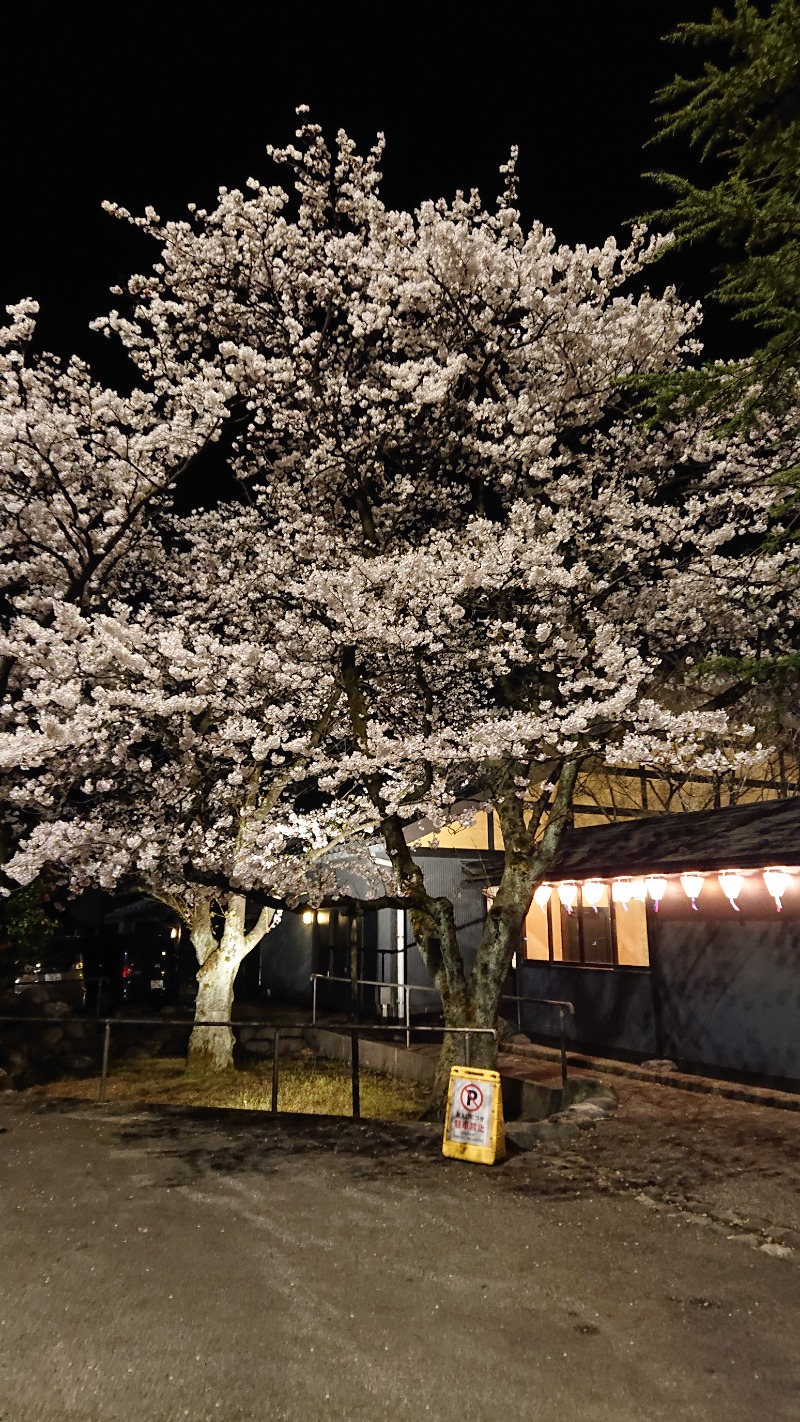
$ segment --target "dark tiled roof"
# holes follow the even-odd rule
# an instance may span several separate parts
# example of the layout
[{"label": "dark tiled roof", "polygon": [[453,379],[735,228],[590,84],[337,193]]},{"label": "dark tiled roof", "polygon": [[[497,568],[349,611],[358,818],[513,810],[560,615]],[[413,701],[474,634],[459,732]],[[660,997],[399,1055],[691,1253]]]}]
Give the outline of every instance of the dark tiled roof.
[{"label": "dark tiled roof", "polygon": [[800,866],[800,797],[787,800],[763,802],[701,812],[649,816],[640,820],[578,829],[568,833],[546,875],[550,879],[598,877],[604,879],[620,875],[654,873],[673,874],[691,869],[711,871],[727,868],[759,868],[771,865]]}]

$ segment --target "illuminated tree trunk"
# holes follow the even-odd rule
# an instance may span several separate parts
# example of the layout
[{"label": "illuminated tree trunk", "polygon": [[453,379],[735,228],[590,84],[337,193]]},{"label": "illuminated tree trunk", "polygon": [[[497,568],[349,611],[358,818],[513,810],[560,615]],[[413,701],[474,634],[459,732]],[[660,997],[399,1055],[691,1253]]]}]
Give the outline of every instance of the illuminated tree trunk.
[{"label": "illuminated tree trunk", "polygon": [[[189,925],[191,938],[199,964],[197,975],[198,986],[195,1010],[195,1023],[227,1023],[231,1017],[235,976],[243,960],[261,941],[272,925],[275,917],[275,909],[263,908],[253,929],[245,933],[246,897],[231,893],[225,904],[214,904],[215,915],[225,919],[222,935],[218,939],[212,929],[212,903],[207,899],[193,910]],[[212,1071],[224,1071],[233,1067],[234,1034],[228,1025],[208,1026],[195,1025],[189,1041],[188,1065],[203,1066]]]}]

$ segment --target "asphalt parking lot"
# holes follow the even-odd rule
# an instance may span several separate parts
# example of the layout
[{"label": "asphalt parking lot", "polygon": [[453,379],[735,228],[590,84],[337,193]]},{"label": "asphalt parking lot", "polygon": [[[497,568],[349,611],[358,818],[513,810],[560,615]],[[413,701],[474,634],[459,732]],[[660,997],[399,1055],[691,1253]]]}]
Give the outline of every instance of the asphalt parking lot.
[{"label": "asphalt parking lot", "polygon": [[500,1416],[562,1422],[747,1422],[800,1417],[800,1114],[688,1095],[668,1088],[614,1082],[621,1098],[618,1114],[579,1132],[554,1126],[494,1168],[444,1160],[435,1128],[249,1113],[91,1107],[8,1094],[0,1098],[0,1420],[7,1422],[264,1422],[269,1418],[485,1422]]}]

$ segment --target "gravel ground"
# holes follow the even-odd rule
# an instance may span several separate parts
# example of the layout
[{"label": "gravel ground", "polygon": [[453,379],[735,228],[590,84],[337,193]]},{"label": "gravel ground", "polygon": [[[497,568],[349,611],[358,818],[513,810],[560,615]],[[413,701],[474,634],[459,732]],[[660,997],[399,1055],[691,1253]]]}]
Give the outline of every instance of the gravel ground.
[{"label": "gravel ground", "polygon": [[647,1084],[608,1079],[621,1101],[617,1114],[580,1129],[569,1120],[509,1129],[521,1146],[491,1169],[443,1159],[434,1128],[240,1112],[105,1108],[0,1096],[0,1422],[258,1422],[326,1418],[370,1422],[493,1422],[499,1415],[541,1422],[747,1422],[800,1417],[800,1115]]}]

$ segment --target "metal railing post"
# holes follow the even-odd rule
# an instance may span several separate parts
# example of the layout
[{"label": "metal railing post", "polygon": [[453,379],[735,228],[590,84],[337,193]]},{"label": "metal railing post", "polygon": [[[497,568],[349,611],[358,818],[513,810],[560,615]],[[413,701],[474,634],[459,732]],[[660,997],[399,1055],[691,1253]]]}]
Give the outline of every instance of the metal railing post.
[{"label": "metal railing post", "polygon": [[351,1070],[352,1092],[352,1113],[353,1119],[360,1119],[360,1088],[359,1065],[359,1035],[357,1029],[351,1029]]},{"label": "metal railing post", "polygon": [[107,980],[104,976],[99,976],[96,981],[97,993],[96,992],[95,1012],[94,1014],[96,1018],[100,1018],[103,1001],[103,985]]},{"label": "metal railing post", "polygon": [[103,1053],[102,1056],[101,1079],[98,1100],[101,1105],[105,1102],[110,1044],[111,1028],[111,1023],[109,1019],[106,1019],[104,1025]]},{"label": "metal railing post", "polygon": [[562,1089],[566,1088],[567,1082],[567,1061],[565,1035],[565,1020],[564,1011],[563,1007],[559,1009],[560,1029],[560,1049],[561,1069]]},{"label": "metal railing post", "polygon": [[279,1057],[280,1033],[276,1027],[274,1034],[273,1047],[271,1108],[273,1114],[277,1114],[278,1110]]},{"label": "metal railing post", "polygon": [[318,979],[316,974],[312,974],[312,1025],[316,1026],[317,996],[317,983]]},{"label": "metal railing post", "polygon": [[358,973],[358,955],[359,923],[357,914],[352,914],[350,918],[349,931],[350,998],[350,1015],[352,1020],[358,1021],[360,1014],[359,982]]},{"label": "metal railing post", "polygon": [[464,1033],[464,1048],[465,1066],[470,1067],[470,1058],[471,1054],[470,1050],[471,1036],[469,1029]]},{"label": "metal railing post", "polygon": [[408,985],[404,985],[405,997],[405,1019],[406,1047],[410,1049],[411,1041],[411,1025],[410,1002],[410,989]]}]

